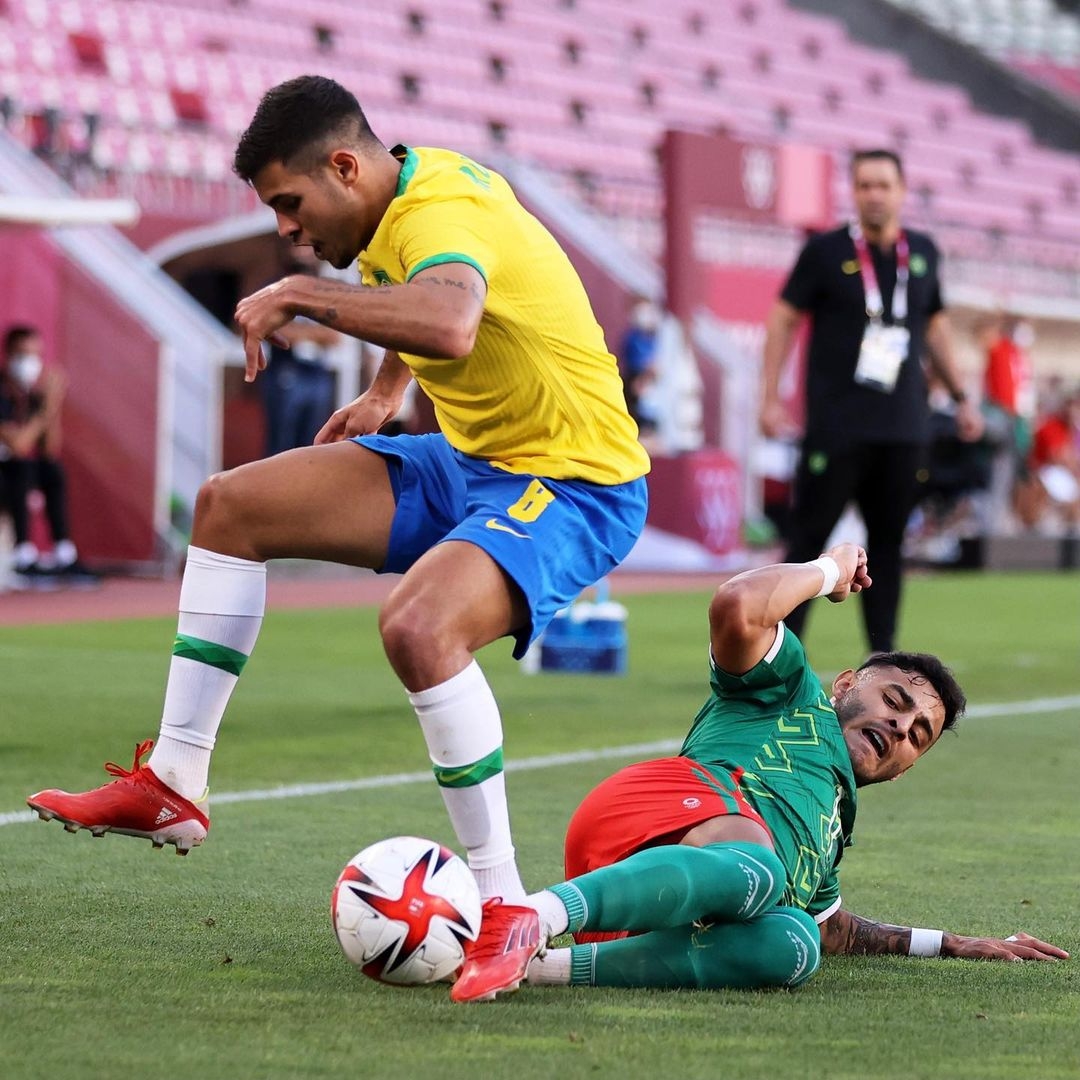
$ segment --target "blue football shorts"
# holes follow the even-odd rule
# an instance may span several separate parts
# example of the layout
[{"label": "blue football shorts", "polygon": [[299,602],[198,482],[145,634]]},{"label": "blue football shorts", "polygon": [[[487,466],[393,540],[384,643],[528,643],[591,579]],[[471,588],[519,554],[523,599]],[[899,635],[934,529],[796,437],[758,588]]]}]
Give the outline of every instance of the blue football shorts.
[{"label": "blue football shorts", "polygon": [[514,657],[520,658],[558,610],[567,606],[585,589],[602,578],[627,556],[644,527],[647,507],[647,486],[644,478],[611,487],[583,481],[556,480],[506,471],[453,449],[442,434],[355,437],[353,441],[385,458],[396,503],[386,562],[379,572],[404,573],[428,550],[442,541],[467,541],[484,550],[520,588],[528,603],[531,624],[515,633]]}]

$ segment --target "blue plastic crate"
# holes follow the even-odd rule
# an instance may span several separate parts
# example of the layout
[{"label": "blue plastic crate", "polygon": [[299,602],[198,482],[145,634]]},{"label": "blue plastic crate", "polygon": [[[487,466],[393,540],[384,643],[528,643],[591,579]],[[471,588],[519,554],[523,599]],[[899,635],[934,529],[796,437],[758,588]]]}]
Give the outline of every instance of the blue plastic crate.
[{"label": "blue plastic crate", "polygon": [[608,602],[597,604],[579,602],[571,608],[558,613],[546,629],[540,644],[540,669],[550,671],[607,674],[622,674],[626,672],[628,648],[625,609],[620,605]]}]

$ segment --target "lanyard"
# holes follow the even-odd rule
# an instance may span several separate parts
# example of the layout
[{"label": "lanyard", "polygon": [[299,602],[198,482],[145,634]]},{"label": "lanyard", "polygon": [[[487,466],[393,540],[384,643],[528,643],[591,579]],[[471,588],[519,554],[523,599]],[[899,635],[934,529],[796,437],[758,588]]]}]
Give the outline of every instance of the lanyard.
[{"label": "lanyard", "polygon": [[[849,233],[853,242],[863,278],[866,303],[866,312],[871,320],[879,321],[884,313],[883,298],[867,243],[857,222],[853,222],[849,227]],[[891,317],[894,324],[901,324],[906,320],[908,309],[907,289],[909,276],[910,253],[906,234],[901,230],[896,243],[897,272],[892,301]]]}]

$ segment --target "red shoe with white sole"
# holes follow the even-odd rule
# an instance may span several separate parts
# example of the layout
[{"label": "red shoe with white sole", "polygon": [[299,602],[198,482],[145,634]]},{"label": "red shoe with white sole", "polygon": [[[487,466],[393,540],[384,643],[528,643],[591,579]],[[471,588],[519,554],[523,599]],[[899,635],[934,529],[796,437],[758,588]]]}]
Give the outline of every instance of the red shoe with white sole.
[{"label": "red shoe with white sole", "polygon": [[209,818],[197,805],[164,784],[149,767],[139,763],[154,745],[151,739],[137,745],[131,770],[110,762],[105,764],[106,771],[118,779],[91,791],[74,794],[55,789],[44,790],[29,797],[26,802],[44,820],[59,820],[70,833],[86,828],[96,837],[112,832],[151,840],[155,849],[171,843],[180,856],[204,842],[209,828]]},{"label": "red shoe with white sole", "polygon": [[504,904],[497,897],[484,902],[480,933],[476,941],[467,944],[464,965],[450,992],[451,1000],[458,1003],[494,1000],[498,994],[515,991],[525,977],[530,961],[546,947],[546,940],[541,931],[538,913],[530,907]]}]

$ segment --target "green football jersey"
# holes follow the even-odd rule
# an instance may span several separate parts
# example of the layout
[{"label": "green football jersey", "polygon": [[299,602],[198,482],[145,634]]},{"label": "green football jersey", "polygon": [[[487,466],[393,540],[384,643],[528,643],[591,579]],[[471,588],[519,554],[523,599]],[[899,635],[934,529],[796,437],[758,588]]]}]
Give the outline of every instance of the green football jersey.
[{"label": "green football jersey", "polygon": [[746,674],[737,677],[711,667],[712,695],[699,712],[682,746],[681,754],[715,772],[723,787],[731,775],[738,777],[742,793],[767,824],[773,836],[776,853],[787,870],[788,886],[783,902],[797,906],[818,917],[835,909],[839,901],[839,884],[836,869],[845,846],[850,844],[856,808],[855,783],[850,759],[836,715],[821,684],[809,666],[798,636],[783,627],[768,655]]}]

